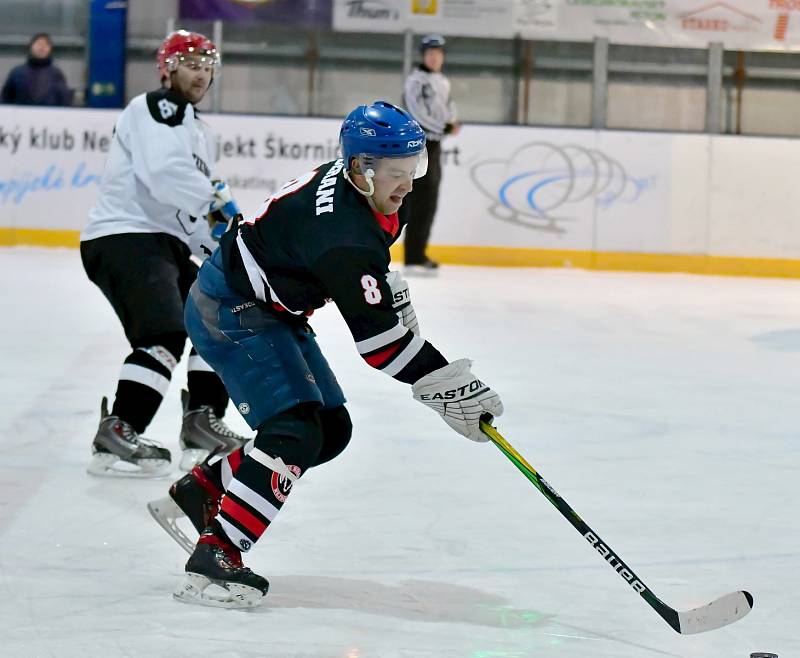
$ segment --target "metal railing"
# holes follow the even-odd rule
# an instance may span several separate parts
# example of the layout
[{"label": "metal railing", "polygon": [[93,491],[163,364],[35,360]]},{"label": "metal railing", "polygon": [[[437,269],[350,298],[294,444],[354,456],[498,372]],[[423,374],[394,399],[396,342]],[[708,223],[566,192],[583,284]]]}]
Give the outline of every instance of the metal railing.
[{"label": "metal railing", "polygon": [[[591,85],[591,107],[587,127],[606,128],[609,94],[616,82],[679,88],[685,86],[704,87],[706,100],[704,131],[711,133],[741,133],[742,97],[746,89],[800,90],[800,53],[748,53],[724,52],[720,44],[712,44],[707,50],[620,46],[598,38],[594,44],[453,38],[448,51],[447,72],[454,80],[463,75],[483,74],[506,80],[511,91],[498,114],[499,123],[529,123],[531,84],[542,80],[561,81],[566,85],[578,80]],[[410,33],[402,35],[360,35],[332,32],[306,32],[269,27],[254,32],[218,21],[197,27],[212,34],[224,54],[224,60],[238,65],[260,67],[292,65],[307,71],[307,114],[315,114],[318,76],[335,68],[362,67],[379,76],[385,74],[404,76],[414,60],[416,37]],[[151,61],[162,35],[134,36],[127,43],[129,62]],[[86,50],[85,37],[74,34],[54,34],[58,57],[84,58]],[[23,53],[31,34],[0,33],[0,48],[3,54]],[[221,86],[213,90],[212,109],[222,110]],[[247,111],[270,113],[272,108],[259,106]],[[72,20],[81,13],[73,7]]]}]

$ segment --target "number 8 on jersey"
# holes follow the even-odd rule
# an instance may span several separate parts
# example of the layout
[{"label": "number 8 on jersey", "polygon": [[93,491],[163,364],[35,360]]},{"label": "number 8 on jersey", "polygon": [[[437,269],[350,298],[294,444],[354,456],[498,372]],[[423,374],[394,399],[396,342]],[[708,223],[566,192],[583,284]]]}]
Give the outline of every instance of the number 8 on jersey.
[{"label": "number 8 on jersey", "polygon": [[361,285],[364,290],[364,296],[367,303],[373,305],[380,303],[382,296],[376,279],[370,275],[365,275],[361,277]]}]

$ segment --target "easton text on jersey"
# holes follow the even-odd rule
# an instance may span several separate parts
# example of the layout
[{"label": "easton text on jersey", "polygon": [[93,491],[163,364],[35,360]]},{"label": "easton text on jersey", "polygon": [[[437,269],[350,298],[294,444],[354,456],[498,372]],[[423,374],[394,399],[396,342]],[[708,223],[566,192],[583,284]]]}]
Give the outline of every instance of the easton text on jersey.
[{"label": "easton text on jersey", "polygon": [[328,171],[322,178],[316,190],[316,216],[326,213],[331,213],[334,209],[334,189],[337,177],[343,167],[343,160],[339,159],[332,165]]}]

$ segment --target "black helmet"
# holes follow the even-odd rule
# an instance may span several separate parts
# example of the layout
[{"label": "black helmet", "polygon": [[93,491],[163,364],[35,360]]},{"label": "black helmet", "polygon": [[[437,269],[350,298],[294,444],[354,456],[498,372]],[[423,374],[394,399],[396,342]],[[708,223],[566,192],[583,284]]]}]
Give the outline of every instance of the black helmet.
[{"label": "black helmet", "polygon": [[420,45],[420,53],[424,53],[427,49],[434,48],[439,48],[444,49],[446,41],[442,35],[434,34],[423,36]]}]

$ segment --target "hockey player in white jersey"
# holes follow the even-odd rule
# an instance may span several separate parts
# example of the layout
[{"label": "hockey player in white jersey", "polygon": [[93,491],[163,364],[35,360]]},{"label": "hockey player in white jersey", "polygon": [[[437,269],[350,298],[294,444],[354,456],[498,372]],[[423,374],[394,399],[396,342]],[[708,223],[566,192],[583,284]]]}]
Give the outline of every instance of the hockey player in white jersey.
[{"label": "hockey player in white jersey", "polygon": [[[141,436],[157,411],[184,350],[187,336],[183,320],[183,305],[198,268],[191,260],[191,246],[211,242],[214,219],[224,223],[239,212],[226,183],[212,179],[216,142],[207,125],[198,117],[194,107],[208,91],[221,60],[214,44],[203,35],[182,30],[170,34],[162,43],[156,59],[163,88],[134,98],[119,117],[103,175],[100,196],[90,212],[89,221],[81,236],[81,257],[88,276],[106,296],[120,320],[132,350],[123,363],[111,412],[103,397],[100,424],[92,445],[91,474],[155,477],[169,473],[171,457],[167,449]],[[233,432],[221,421],[229,399],[224,385],[210,367],[192,350],[188,360],[188,395],[184,395],[184,412],[180,443],[183,453],[180,467],[187,471],[218,447],[226,451],[240,447],[246,440]]]}]

